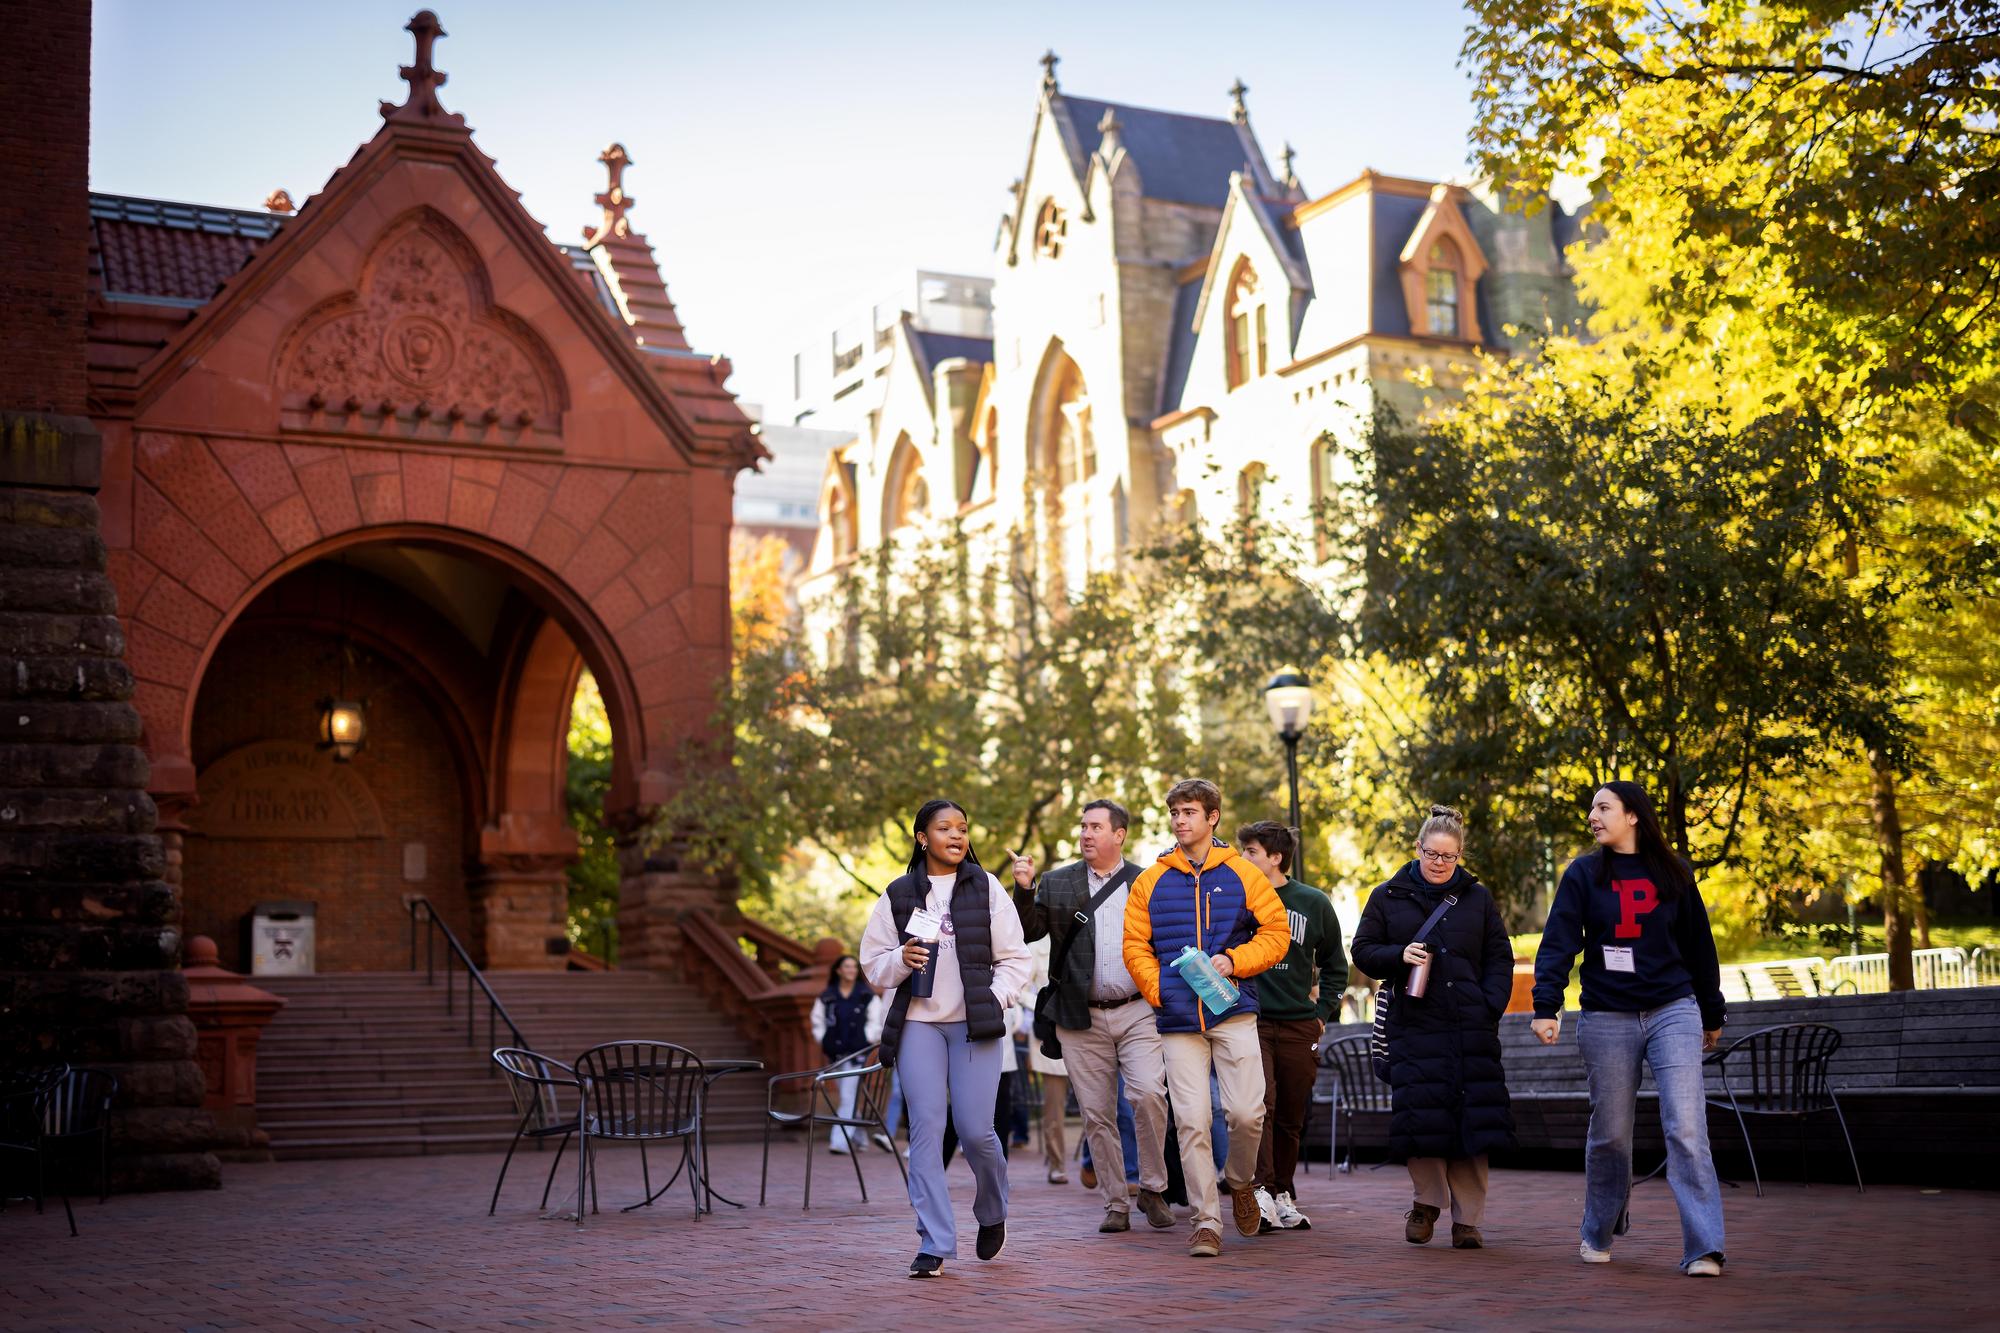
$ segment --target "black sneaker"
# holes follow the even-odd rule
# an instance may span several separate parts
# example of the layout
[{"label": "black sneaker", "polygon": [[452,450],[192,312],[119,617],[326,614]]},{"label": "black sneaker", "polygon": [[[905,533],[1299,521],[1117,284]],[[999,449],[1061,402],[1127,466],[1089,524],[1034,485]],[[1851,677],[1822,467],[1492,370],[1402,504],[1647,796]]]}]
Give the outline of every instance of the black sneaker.
[{"label": "black sneaker", "polygon": [[983,1261],[989,1261],[998,1257],[1004,1249],[1006,1239],[1004,1222],[979,1226],[976,1244],[976,1257]]},{"label": "black sneaker", "polygon": [[941,1257],[921,1252],[912,1261],[908,1276],[913,1279],[941,1277],[944,1261]]}]

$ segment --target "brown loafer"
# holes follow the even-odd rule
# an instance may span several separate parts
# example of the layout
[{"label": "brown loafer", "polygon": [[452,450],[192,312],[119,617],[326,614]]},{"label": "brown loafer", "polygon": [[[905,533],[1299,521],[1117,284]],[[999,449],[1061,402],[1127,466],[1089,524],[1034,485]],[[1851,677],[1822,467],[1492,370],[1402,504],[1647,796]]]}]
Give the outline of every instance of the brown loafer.
[{"label": "brown loafer", "polygon": [[1451,1232],[1453,1249],[1483,1249],[1483,1236],[1477,1227],[1453,1222]]},{"label": "brown loafer", "polygon": [[1169,1206],[1159,1192],[1141,1189],[1138,1195],[1138,1206],[1145,1215],[1150,1226],[1156,1229],[1167,1229],[1175,1226],[1175,1219]]},{"label": "brown loafer", "polygon": [[1099,1232],[1106,1234],[1130,1231],[1129,1213],[1113,1208],[1107,1208],[1104,1219],[1099,1228]]},{"label": "brown loafer", "polygon": [[1261,1229],[1262,1213],[1254,1186],[1247,1185],[1239,1186],[1230,1186],[1234,1220],[1240,1233],[1246,1237],[1258,1235]]},{"label": "brown loafer", "polygon": [[1414,1203],[1412,1208],[1406,1215],[1405,1240],[1414,1244],[1427,1244],[1433,1237],[1435,1223],[1440,1215],[1440,1208]]},{"label": "brown loafer", "polygon": [[1191,1258],[1219,1257],[1221,1249],[1220,1235],[1215,1229],[1204,1227],[1195,1232],[1188,1251]]},{"label": "brown loafer", "polygon": [[1082,1187],[1088,1190],[1097,1188],[1097,1176],[1093,1166],[1086,1165],[1081,1168],[1079,1178]]}]

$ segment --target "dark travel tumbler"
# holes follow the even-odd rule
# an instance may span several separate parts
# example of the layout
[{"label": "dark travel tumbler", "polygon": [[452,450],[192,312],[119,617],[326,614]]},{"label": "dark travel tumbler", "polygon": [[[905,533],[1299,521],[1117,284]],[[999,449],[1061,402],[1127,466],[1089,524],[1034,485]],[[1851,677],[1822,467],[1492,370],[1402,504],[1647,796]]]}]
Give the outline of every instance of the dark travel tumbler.
[{"label": "dark travel tumbler", "polygon": [[925,964],[919,969],[913,972],[911,978],[911,994],[915,997],[929,998],[932,994],[936,971],[937,941],[917,941],[923,943],[928,955]]}]

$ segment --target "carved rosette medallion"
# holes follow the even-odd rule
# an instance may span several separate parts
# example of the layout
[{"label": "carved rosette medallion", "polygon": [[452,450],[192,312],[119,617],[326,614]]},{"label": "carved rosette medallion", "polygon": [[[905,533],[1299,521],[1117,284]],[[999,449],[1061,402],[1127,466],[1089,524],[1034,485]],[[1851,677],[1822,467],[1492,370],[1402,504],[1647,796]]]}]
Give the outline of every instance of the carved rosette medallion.
[{"label": "carved rosette medallion", "polygon": [[281,343],[284,424],[293,429],[488,441],[550,440],[559,430],[564,395],[559,373],[547,348],[524,322],[491,303],[485,268],[463,235],[437,214],[422,209],[387,228],[367,259],[357,289],[312,310]]}]

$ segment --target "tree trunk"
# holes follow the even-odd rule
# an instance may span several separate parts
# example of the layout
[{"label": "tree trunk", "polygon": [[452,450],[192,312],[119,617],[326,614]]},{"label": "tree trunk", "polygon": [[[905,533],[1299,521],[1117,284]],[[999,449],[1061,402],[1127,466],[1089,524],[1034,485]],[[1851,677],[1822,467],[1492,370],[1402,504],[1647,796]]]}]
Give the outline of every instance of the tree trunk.
[{"label": "tree trunk", "polygon": [[1904,860],[1903,837],[1898,807],[1896,774],[1880,750],[1871,748],[1869,756],[1872,771],[1871,814],[1880,856],[1885,943],[1889,959],[1890,990],[1914,990],[1914,982]]}]

